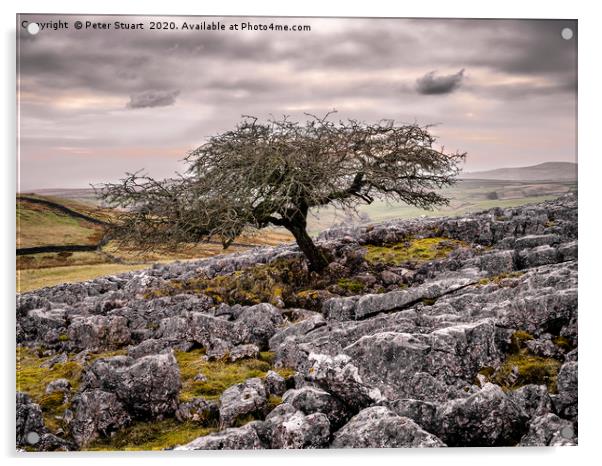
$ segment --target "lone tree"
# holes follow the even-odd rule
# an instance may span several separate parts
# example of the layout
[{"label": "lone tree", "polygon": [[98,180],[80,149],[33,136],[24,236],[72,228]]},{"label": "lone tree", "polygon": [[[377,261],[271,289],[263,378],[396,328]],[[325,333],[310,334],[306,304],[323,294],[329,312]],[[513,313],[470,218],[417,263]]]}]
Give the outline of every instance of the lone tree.
[{"label": "lone tree", "polygon": [[263,123],[252,117],[246,117],[232,130],[209,138],[207,142],[189,153],[185,160],[189,166],[186,172],[173,178],[159,181],[140,174],[130,174],[118,184],[105,184],[97,192],[107,205],[120,209],[121,214],[112,226],[112,235],[122,243],[149,247],[174,247],[183,243],[195,243],[219,237],[225,249],[247,228],[261,229],[271,225],[285,228],[291,232],[308,261],[310,270],[320,272],[328,265],[328,259],[307,234],[307,221],[310,210],[330,205],[353,214],[360,203],[370,204],[376,199],[401,202],[423,208],[447,204],[448,200],[436,191],[440,188],[454,183],[459,170],[458,163],[466,157],[464,153],[447,153],[434,147],[435,137],[426,128],[415,124],[396,126],[390,121],[368,124],[354,120],[334,122],[330,119],[332,112],[321,118],[313,116],[304,124],[284,118]]}]

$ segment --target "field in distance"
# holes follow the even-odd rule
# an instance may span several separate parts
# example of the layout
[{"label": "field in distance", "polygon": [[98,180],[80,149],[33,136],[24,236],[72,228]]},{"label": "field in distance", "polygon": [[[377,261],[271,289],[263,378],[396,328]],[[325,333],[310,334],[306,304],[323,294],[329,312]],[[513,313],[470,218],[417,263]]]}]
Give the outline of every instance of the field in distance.
[{"label": "field in distance", "polygon": [[553,199],[568,192],[577,190],[576,180],[566,181],[552,181],[548,180],[523,182],[521,181],[462,179],[453,186],[441,191],[450,201],[449,205],[431,210],[426,210],[402,204],[377,201],[370,205],[358,207],[358,214],[354,217],[347,216],[331,207],[323,209],[313,215],[308,221],[310,233],[315,234],[335,225],[361,222],[365,223],[380,222],[391,219],[400,218],[414,218],[424,216],[456,216],[468,213],[480,211],[496,207],[513,207]]}]

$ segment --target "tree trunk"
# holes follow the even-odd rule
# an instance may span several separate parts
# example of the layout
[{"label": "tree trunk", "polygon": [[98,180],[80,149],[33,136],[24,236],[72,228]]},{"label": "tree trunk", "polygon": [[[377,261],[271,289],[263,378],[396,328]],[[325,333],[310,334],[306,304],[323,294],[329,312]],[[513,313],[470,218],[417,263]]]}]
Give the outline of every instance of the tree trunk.
[{"label": "tree trunk", "polygon": [[324,255],[316,246],[306,230],[306,226],[301,223],[292,224],[292,223],[285,227],[293,234],[298,245],[309,262],[310,270],[319,273],[323,271],[328,265],[328,261]]}]

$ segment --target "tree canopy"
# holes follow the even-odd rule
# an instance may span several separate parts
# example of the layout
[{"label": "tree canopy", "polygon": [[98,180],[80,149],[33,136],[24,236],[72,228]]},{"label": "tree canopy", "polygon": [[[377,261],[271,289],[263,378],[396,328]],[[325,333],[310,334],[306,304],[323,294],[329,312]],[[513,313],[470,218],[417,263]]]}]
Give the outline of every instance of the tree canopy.
[{"label": "tree canopy", "polygon": [[447,204],[448,200],[438,190],[455,182],[464,153],[456,152],[448,153],[435,147],[436,139],[427,127],[414,124],[396,125],[391,120],[368,124],[354,120],[332,121],[330,113],[323,117],[311,116],[304,124],[285,117],[261,122],[256,117],[245,117],[233,129],[211,137],[204,144],[190,152],[185,159],[189,167],[185,173],[166,180],[157,180],[139,173],[129,174],[121,182],[104,184],[97,193],[110,206],[120,208],[122,213],[113,225],[113,235],[123,242],[149,246],[173,246],[219,238],[226,248],[247,228],[260,229],[271,225],[285,228],[291,232],[308,260],[312,270],[320,272],[329,262],[307,233],[307,221],[310,211],[329,205],[353,213],[359,204],[369,204],[378,199],[400,202],[424,208]]}]

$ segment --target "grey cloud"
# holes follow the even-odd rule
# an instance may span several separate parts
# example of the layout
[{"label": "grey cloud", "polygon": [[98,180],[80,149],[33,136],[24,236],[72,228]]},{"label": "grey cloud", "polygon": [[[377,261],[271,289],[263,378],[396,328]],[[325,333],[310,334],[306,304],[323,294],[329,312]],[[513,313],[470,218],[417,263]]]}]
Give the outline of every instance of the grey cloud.
[{"label": "grey cloud", "polygon": [[179,95],[180,91],[178,90],[165,91],[157,90],[149,90],[130,95],[130,101],[126,104],[127,108],[134,109],[142,108],[161,107],[173,105],[177,96]]},{"label": "grey cloud", "polygon": [[[451,149],[469,150],[469,163],[494,164],[496,157],[526,157],[533,163],[572,154],[572,144],[547,144],[552,127],[560,142],[574,134],[573,108],[576,97],[576,40],[564,41],[559,34],[562,27],[577,27],[572,21],[307,18],[249,18],[250,22],[311,23],[311,33],[235,32],[111,31],[44,31],[36,36],[21,37],[20,66],[22,161],[40,159],[49,146],[69,146],[69,138],[76,134],[84,147],[113,154],[131,147],[139,149],[162,147],[185,151],[202,143],[206,137],[231,128],[246,113],[262,118],[284,114],[303,121],[305,112],[321,114],[335,107],[339,112],[335,118],[377,121],[383,118],[422,123],[441,123],[442,141]],[[451,74],[452,87],[460,83],[462,92],[453,93],[447,98],[426,98],[417,91],[416,78],[433,69],[457,71],[464,67],[470,75],[470,80]],[[88,185],[91,167],[104,164],[103,156],[97,154],[77,157],[79,172],[73,171],[73,185]],[[155,176],[170,176],[172,171],[163,155],[155,155],[158,168]],[[445,75],[432,74],[429,90],[445,87]],[[125,168],[117,165],[102,176],[118,179]],[[130,156],[126,162],[143,167],[150,157]],[[524,127],[533,133],[519,138],[508,136]],[[160,111],[135,111],[131,108],[146,108],[164,104]],[[226,22],[241,22],[245,18],[222,18]],[[495,134],[496,144],[484,138]],[[47,173],[40,168],[39,176],[45,179]],[[102,17],[109,22],[120,18]],[[54,160],[48,156],[48,168]],[[194,22],[202,18],[185,18]]]},{"label": "grey cloud", "polygon": [[418,93],[428,95],[435,95],[451,93],[459,88],[464,78],[464,69],[462,69],[455,74],[436,76],[435,70],[427,73],[416,81],[416,89]]}]

